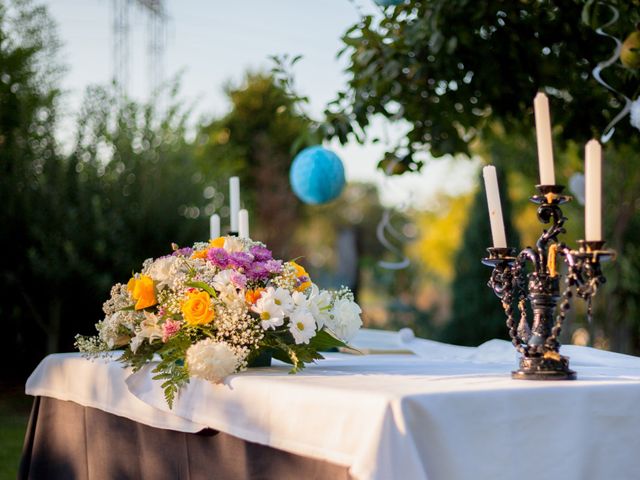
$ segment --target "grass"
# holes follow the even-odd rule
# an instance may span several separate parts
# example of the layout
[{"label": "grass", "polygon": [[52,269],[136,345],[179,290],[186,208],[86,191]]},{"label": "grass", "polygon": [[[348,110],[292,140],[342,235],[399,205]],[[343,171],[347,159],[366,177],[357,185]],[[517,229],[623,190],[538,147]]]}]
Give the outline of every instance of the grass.
[{"label": "grass", "polygon": [[3,388],[0,394],[0,480],[14,480],[17,478],[18,468],[33,397],[26,396],[22,386],[14,388]]}]

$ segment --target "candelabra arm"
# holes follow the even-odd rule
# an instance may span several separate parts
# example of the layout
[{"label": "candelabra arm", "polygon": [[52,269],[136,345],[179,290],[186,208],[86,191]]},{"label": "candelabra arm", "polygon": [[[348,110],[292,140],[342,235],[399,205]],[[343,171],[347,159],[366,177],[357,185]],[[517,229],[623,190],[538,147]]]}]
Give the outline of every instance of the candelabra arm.
[{"label": "candelabra arm", "polygon": [[541,260],[539,252],[530,247],[527,247],[521,251],[517,257],[517,262],[520,266],[520,270],[522,275],[524,275],[524,269],[527,260],[530,261],[533,267],[534,271],[539,271],[542,267]]}]

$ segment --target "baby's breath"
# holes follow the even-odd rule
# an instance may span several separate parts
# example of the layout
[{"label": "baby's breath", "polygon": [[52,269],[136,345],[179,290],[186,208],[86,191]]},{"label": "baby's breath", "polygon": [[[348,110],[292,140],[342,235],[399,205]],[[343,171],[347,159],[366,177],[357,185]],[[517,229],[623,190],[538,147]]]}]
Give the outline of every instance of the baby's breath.
[{"label": "baby's breath", "polygon": [[283,288],[290,291],[294,291],[297,285],[298,281],[295,268],[289,263],[285,263],[280,274],[273,278],[272,281],[275,286]]},{"label": "baby's breath", "polygon": [[103,310],[106,316],[114,313],[130,306],[134,303],[128,292],[127,286],[117,282],[112,288],[110,293],[110,297],[103,305]]}]

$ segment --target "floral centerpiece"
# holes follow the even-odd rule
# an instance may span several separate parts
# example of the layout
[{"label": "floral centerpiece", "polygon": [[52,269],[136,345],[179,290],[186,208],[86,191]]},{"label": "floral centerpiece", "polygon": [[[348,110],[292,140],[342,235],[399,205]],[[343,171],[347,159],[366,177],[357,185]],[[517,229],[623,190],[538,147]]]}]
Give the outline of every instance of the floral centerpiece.
[{"label": "floral centerpiece", "polygon": [[274,259],[271,251],[262,243],[243,238],[228,236],[197,244],[190,248],[175,248],[171,255],[144,261],[141,272],[135,273],[126,285],[118,283],[111,289],[111,298],[102,306],[106,317],[96,325],[98,335],[90,337],[76,336],[76,346],[81,351],[92,355],[123,348],[120,360],[137,370],[152,361],[159,361],[154,370],[154,379],[161,380],[167,402],[171,407],[179,389],[193,377],[219,383],[228,375],[258,364],[268,364],[270,357],[292,364],[292,374],[303,368],[306,363],[323,358],[320,351],[346,345],[362,325],[359,306],[354,302],[353,295],[345,286],[337,291],[320,290],[310,279],[304,268],[295,262]]}]

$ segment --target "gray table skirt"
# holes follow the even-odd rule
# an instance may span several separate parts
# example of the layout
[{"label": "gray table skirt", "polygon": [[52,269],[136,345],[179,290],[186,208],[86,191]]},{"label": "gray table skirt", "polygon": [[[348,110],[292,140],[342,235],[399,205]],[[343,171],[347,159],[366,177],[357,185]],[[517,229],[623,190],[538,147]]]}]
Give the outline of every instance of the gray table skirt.
[{"label": "gray table skirt", "polygon": [[241,480],[245,479],[310,480],[348,480],[348,468],[293,454],[258,444],[245,441],[224,433],[208,430],[194,434],[154,428],[96,409],[47,397],[36,397],[27,430],[18,479],[23,480],[75,480],[118,480],[122,479],[149,480]]}]

